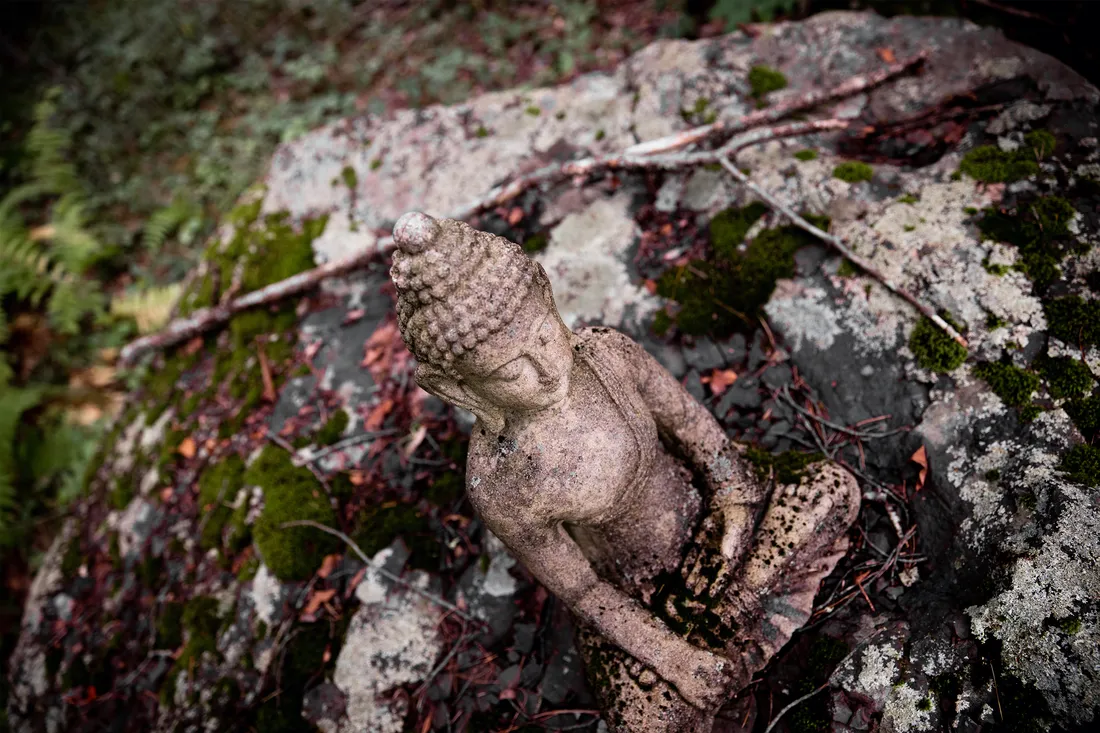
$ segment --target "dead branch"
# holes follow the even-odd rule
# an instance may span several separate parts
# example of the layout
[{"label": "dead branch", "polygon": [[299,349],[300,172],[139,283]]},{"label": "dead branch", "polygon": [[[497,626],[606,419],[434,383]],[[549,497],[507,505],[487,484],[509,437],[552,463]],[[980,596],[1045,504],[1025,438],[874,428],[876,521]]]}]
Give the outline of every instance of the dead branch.
[{"label": "dead branch", "polygon": [[852,251],[844,241],[837,237],[827,233],[810,223],[774,196],[758,186],[732,164],[727,157],[723,156],[718,160],[730,174],[774,209],[786,216],[797,226],[830,245],[854,264],[896,295],[912,305],[923,315],[931,320],[963,347],[969,347],[966,339],[932,309],[895,283],[874,267],[870,261]]},{"label": "dead branch", "polygon": [[[534,186],[549,185],[580,176],[587,176],[610,170],[673,170],[720,162],[721,157],[765,141],[820,132],[846,129],[850,123],[839,118],[795,123],[751,131],[734,138],[715,151],[646,156],[620,154],[608,156],[595,156],[547,166],[492,189],[480,198],[461,207],[446,218],[465,220],[510,201]],[[327,279],[342,276],[365,267],[377,258],[385,255],[393,249],[393,237],[383,237],[371,248],[302,272],[217,306],[198,310],[188,317],[175,319],[159,332],[142,337],[127,344],[120,353],[120,363],[130,364],[147,351],[170,347],[226,322],[240,311],[276,302],[312,289]]]},{"label": "dead branch", "polygon": [[929,56],[927,51],[869,74],[853,77],[828,90],[815,90],[732,120],[722,120],[654,140],[634,145],[624,152],[628,155],[650,155],[669,151],[725,134],[733,133],[775,122],[792,114],[816,107],[826,102],[851,96],[878,85],[891,78],[904,73],[923,62]]}]

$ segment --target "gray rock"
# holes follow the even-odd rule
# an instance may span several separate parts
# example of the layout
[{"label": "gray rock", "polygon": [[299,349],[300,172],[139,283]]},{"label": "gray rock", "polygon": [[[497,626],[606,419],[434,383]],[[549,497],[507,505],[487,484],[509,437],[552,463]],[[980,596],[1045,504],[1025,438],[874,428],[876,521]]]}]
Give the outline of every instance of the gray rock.
[{"label": "gray rock", "polygon": [[726,364],[726,360],[720,348],[710,338],[702,337],[696,339],[694,346],[683,348],[683,356],[687,365],[701,373],[721,367]]},{"label": "gray rock", "polygon": [[768,387],[774,389],[778,389],[793,382],[793,375],[790,368],[785,365],[779,364],[767,368],[761,376],[761,381]]}]

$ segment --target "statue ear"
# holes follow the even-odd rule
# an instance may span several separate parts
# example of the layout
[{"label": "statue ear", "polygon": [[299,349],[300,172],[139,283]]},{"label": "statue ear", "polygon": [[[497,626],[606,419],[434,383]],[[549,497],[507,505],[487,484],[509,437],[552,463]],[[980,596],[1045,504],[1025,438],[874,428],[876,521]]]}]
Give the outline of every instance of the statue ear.
[{"label": "statue ear", "polygon": [[497,434],[503,430],[505,421],[504,413],[500,408],[485,400],[464,382],[428,365],[419,364],[416,373],[416,380],[420,387],[444,401],[467,410],[474,414],[492,433]]}]

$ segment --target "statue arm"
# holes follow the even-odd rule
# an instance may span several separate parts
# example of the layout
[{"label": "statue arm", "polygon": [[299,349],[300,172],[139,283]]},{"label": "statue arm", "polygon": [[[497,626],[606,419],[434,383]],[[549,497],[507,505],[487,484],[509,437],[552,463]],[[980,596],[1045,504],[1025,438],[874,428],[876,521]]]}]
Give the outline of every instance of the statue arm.
[{"label": "statue arm", "polygon": [[704,478],[712,501],[719,493],[723,507],[743,505],[750,516],[764,499],[763,486],[752,478],[751,468],[743,456],[741,447],[731,441],[712,413],[695,399],[661,364],[640,345],[624,335],[619,336],[630,345],[631,370],[636,376],[638,389],[651,413],[664,440],[683,455]]},{"label": "statue arm", "polygon": [[480,506],[475,498],[474,503],[488,526],[544,586],[564,602],[576,616],[676,687],[686,700],[702,709],[716,708],[723,700],[732,682],[733,662],[694,646],[675,634],[651,613],[623,592],[598,577],[579,547],[560,523],[548,524],[502,518],[489,507]]}]

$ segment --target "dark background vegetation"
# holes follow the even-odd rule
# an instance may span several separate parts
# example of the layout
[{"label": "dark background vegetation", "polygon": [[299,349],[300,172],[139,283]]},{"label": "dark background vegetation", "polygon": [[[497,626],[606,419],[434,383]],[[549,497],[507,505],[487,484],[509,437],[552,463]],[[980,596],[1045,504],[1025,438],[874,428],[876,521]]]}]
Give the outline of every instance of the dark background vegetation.
[{"label": "dark background vegetation", "polygon": [[204,239],[238,196],[259,176],[276,145],[334,119],[360,113],[389,114],[401,108],[455,102],[487,90],[561,83],[583,72],[611,67],[657,37],[695,38],[720,34],[752,20],[797,19],[832,9],[871,9],[882,14],[956,15],[1002,28],[1010,38],[1054,56],[1100,84],[1100,2],[962,0],[868,1],[856,0],[560,0],[550,1],[356,0],[0,0],[0,555],[6,583],[0,591],[0,662],[10,649],[32,573],[68,505],[81,494],[90,453],[139,371],[124,373],[114,366],[117,350],[127,339],[163,324],[183,279],[201,257]]}]

